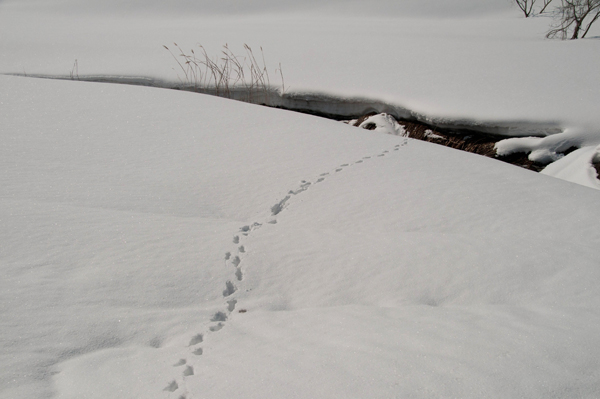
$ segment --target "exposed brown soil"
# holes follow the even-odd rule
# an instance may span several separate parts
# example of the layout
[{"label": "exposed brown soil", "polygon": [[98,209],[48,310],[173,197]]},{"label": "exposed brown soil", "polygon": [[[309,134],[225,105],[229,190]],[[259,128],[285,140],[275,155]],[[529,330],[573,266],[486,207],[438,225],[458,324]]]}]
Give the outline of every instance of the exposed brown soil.
[{"label": "exposed brown soil", "polygon": [[[495,144],[499,141],[509,137],[489,134],[482,132],[440,128],[421,122],[413,120],[400,120],[396,119],[399,124],[402,125],[407,132],[409,137],[481,155],[492,158],[530,170],[537,172],[541,171],[546,165],[530,161],[527,153],[516,153],[506,156],[500,156],[496,155]],[[281,106],[276,106],[275,108],[285,109],[331,119],[348,123],[349,117],[335,114],[329,114],[312,110],[302,109],[292,109]],[[377,112],[371,112],[354,119],[353,126],[359,126],[368,118],[379,113]],[[375,123],[368,123],[362,127],[368,130],[373,130],[377,127]],[[594,164],[600,180],[600,163]],[[577,148],[567,149],[564,154],[566,155]]]},{"label": "exposed brown soil", "polygon": [[[359,126],[368,118],[377,114],[376,112],[370,112],[358,118],[356,122],[355,121],[354,126]],[[364,127],[368,130],[374,130],[376,126],[374,125],[376,124],[372,124],[374,128],[370,128]]]},{"label": "exposed brown soil", "polygon": [[593,165],[593,166],[596,170],[597,174],[597,178],[600,179],[600,162],[599,162],[591,164]]},{"label": "exposed brown soil", "polygon": [[[500,160],[512,164],[531,170],[538,172],[544,168],[544,165],[532,162],[525,153],[518,153],[507,156],[497,156],[495,148],[495,143],[505,138],[476,132],[452,131],[445,129],[441,129],[416,121],[408,121],[398,120],[398,123],[403,126],[410,138],[426,141]],[[358,126],[371,116],[377,114],[373,112],[362,116],[352,125]],[[376,128],[375,124],[370,123],[362,127],[371,131]]]},{"label": "exposed brown soil", "polygon": [[536,163],[528,159],[528,154],[520,152],[522,153],[515,153],[505,156],[495,156],[494,158],[502,161],[534,171],[539,172],[544,169],[545,165],[538,163]]}]

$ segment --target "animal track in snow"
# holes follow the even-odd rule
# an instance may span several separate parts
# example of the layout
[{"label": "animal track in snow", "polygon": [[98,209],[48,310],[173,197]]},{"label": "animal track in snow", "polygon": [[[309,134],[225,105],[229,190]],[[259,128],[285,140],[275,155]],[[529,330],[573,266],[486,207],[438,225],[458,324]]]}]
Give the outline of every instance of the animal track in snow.
[{"label": "animal track in snow", "polygon": [[226,297],[230,296],[231,295],[237,290],[236,288],[231,281],[227,281],[225,290],[223,292],[223,296]]},{"label": "animal track in snow", "polygon": [[240,228],[240,232],[245,235],[248,235],[248,233],[261,227],[263,225],[260,223],[256,222],[251,225],[246,225]]},{"label": "animal track in snow", "polygon": [[294,191],[295,190],[290,190],[287,194],[296,195],[307,190],[310,186],[313,183],[307,182],[303,180],[303,184],[300,187],[300,188]]},{"label": "animal track in snow", "polygon": [[194,375],[194,372],[193,367],[188,365],[183,372],[183,376],[190,376]]},{"label": "animal track in snow", "polygon": [[[301,180],[301,184],[299,188],[293,190],[289,190],[287,195],[277,203],[272,206],[271,211],[272,216],[276,216],[283,211],[293,195],[299,194],[305,191],[313,185],[312,183],[306,180]],[[355,164],[365,162],[363,161],[375,157],[382,157],[389,153],[389,150],[383,150],[383,152],[377,155],[365,156],[360,160],[353,163]],[[350,163],[345,163],[334,169],[333,173],[341,172],[346,167],[350,166]],[[319,177],[314,184],[322,182],[324,181],[324,176],[331,174],[328,172],[324,172],[319,175]],[[406,145],[407,139],[401,144],[397,144],[394,148],[398,148],[402,145]],[[245,226],[241,231],[247,235],[248,226]],[[273,219],[267,223],[271,224],[276,224],[277,220]]]},{"label": "animal track in snow", "polygon": [[271,209],[272,215],[275,216],[279,214],[282,211],[285,204],[290,198],[290,197],[288,194],[285,198],[278,203],[272,206]]},{"label": "animal track in snow", "polygon": [[[226,263],[233,265],[235,269],[234,274],[238,282],[243,281],[244,275],[241,265],[243,258],[247,252],[247,248],[240,243],[242,236],[247,236],[253,231],[261,227],[262,223],[254,222],[254,223],[242,226],[232,240],[236,247],[231,251],[226,252],[224,256]],[[301,180],[300,184],[295,190],[289,190],[287,195],[282,200],[270,207],[271,215],[264,223],[277,224],[277,217],[287,206],[292,197],[306,191],[315,184],[323,182],[328,175],[338,172],[351,165],[347,162],[329,172],[321,173],[314,183],[306,180]],[[208,326],[205,332],[217,332],[224,328],[228,320],[236,309],[239,299],[231,298],[226,301],[226,309],[213,314],[210,320],[213,324]],[[194,375],[194,364],[188,364],[187,359],[181,358],[172,366],[181,368],[184,379],[179,378],[172,380],[163,391],[174,392],[178,389],[187,393],[179,396],[180,399],[185,399],[188,394],[185,385],[180,387],[176,380],[180,380],[180,384],[185,384],[185,378]],[[196,346],[204,341],[204,334],[200,333],[191,338],[188,346],[194,355],[198,356],[203,355],[203,347]],[[226,280],[225,287],[222,293],[224,298],[228,298],[238,291],[238,287],[230,280]],[[354,162],[353,164],[362,164],[366,160],[377,157],[383,157],[393,149],[389,149],[376,155],[366,156]],[[394,146],[393,151],[397,151],[409,141],[405,139],[403,143]],[[247,309],[239,309],[236,313],[245,314]],[[242,287],[248,293],[252,288]],[[248,267],[245,263],[244,270]]]},{"label": "animal track in snow", "polygon": [[236,303],[237,305],[237,301],[236,299],[232,299],[228,301],[227,302],[228,306],[228,310],[229,312],[233,312],[235,309]]},{"label": "animal track in snow", "polygon": [[176,381],[174,380],[173,380],[162,390],[164,391],[173,392],[178,389],[178,385]]},{"label": "animal track in snow", "polygon": [[193,346],[199,343],[203,342],[203,334],[197,334],[197,335],[193,337],[190,341],[188,346]]},{"label": "animal track in snow", "polygon": [[227,316],[225,313],[218,311],[220,312],[215,313],[211,319],[211,321],[215,322],[216,321],[220,322],[221,321],[225,321],[227,320]]},{"label": "animal track in snow", "polygon": [[203,350],[202,348],[198,348],[192,352],[193,354],[197,355],[201,355],[203,354]]}]

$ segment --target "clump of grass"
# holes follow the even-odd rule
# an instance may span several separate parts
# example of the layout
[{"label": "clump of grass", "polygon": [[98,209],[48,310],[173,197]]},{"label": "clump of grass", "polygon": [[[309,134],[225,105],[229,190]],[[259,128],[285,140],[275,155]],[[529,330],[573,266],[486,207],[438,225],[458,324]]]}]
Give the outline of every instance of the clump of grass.
[{"label": "clump of grass", "polygon": [[171,55],[178,64],[178,68],[174,68],[177,72],[178,79],[183,89],[191,90],[224,97],[250,101],[263,99],[267,103],[271,93],[278,91],[283,95],[285,88],[281,63],[274,73],[279,72],[281,80],[281,87],[272,87],[262,47],[260,49],[260,59],[256,57],[251,47],[244,43],[245,54],[241,56],[234,54],[226,43],[219,54],[211,58],[203,46],[199,44],[196,50],[192,49],[186,53],[175,42],[173,50],[166,46],[163,46]]},{"label": "clump of grass", "polygon": [[78,61],[79,60],[75,59],[72,69],[70,73],[70,79],[73,80],[80,80],[79,75],[78,65]]}]

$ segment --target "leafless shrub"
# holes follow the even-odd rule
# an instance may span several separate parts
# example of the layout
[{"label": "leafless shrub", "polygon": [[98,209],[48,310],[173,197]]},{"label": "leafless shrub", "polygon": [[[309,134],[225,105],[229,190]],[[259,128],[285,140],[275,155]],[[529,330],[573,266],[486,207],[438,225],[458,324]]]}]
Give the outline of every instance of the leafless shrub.
[{"label": "leafless shrub", "polygon": [[[538,0],[515,0],[515,2],[524,14],[526,18],[535,15],[535,11],[534,6]],[[547,8],[553,0],[542,0],[541,8],[538,12],[538,14],[543,14]]]},{"label": "leafless shrub", "polygon": [[536,1],[537,0],[515,0],[515,1],[517,5],[523,12],[526,18],[530,16],[532,16],[531,15],[533,11],[533,7]]},{"label": "leafless shrub", "polygon": [[561,5],[556,8],[554,17],[555,22],[551,30],[547,33],[546,37],[550,38],[571,39],[585,38],[591,27],[600,17],[600,0],[561,0]]},{"label": "leafless shrub", "polygon": [[[262,47],[260,49],[260,59],[256,58],[251,47],[244,43],[245,55],[241,56],[235,55],[226,44],[218,55],[211,59],[204,47],[200,44],[198,53],[192,48],[187,54],[174,42],[175,53],[166,46],[162,46],[168,51],[178,64],[178,78],[183,88],[190,89],[223,97],[232,98],[241,92],[246,98],[239,98],[250,102],[258,96],[264,95],[264,101],[268,101],[268,97],[271,92],[278,89],[271,86],[270,80]],[[279,71],[281,82],[280,93],[284,93],[285,89],[281,63],[275,72]]]},{"label": "leafless shrub", "polygon": [[539,14],[543,14],[547,8],[553,0],[543,0],[542,8],[540,9]]}]

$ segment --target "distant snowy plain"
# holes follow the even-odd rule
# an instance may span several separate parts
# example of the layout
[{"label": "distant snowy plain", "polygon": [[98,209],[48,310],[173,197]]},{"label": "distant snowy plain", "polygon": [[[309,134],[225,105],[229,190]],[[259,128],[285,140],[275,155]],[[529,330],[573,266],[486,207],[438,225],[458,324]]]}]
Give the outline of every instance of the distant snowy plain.
[{"label": "distant snowy plain", "polygon": [[[600,396],[600,241],[598,191],[479,156],[405,138],[354,128],[334,121],[187,92],[109,84],[0,76],[0,275],[0,398],[391,398],[507,398],[592,398]],[[439,9],[433,1],[386,2],[306,2],[222,2],[182,2],[168,9],[159,2],[3,1],[0,6],[0,72],[66,75],[77,58],[81,74],[146,76],[174,80],[173,61],[161,46],[174,41],[186,49],[199,42],[215,53],[222,44],[262,46],[273,68],[281,61],[290,91],[375,99],[406,107],[437,119],[461,119],[479,122],[558,122],[565,133],[537,139],[526,138],[503,142],[505,152],[524,146],[549,156],[567,140],[583,148],[549,166],[548,173],[589,185],[596,184],[589,164],[600,141],[599,41],[559,42],[542,39],[549,20],[545,16],[525,21],[508,2],[456,0]]]}]

